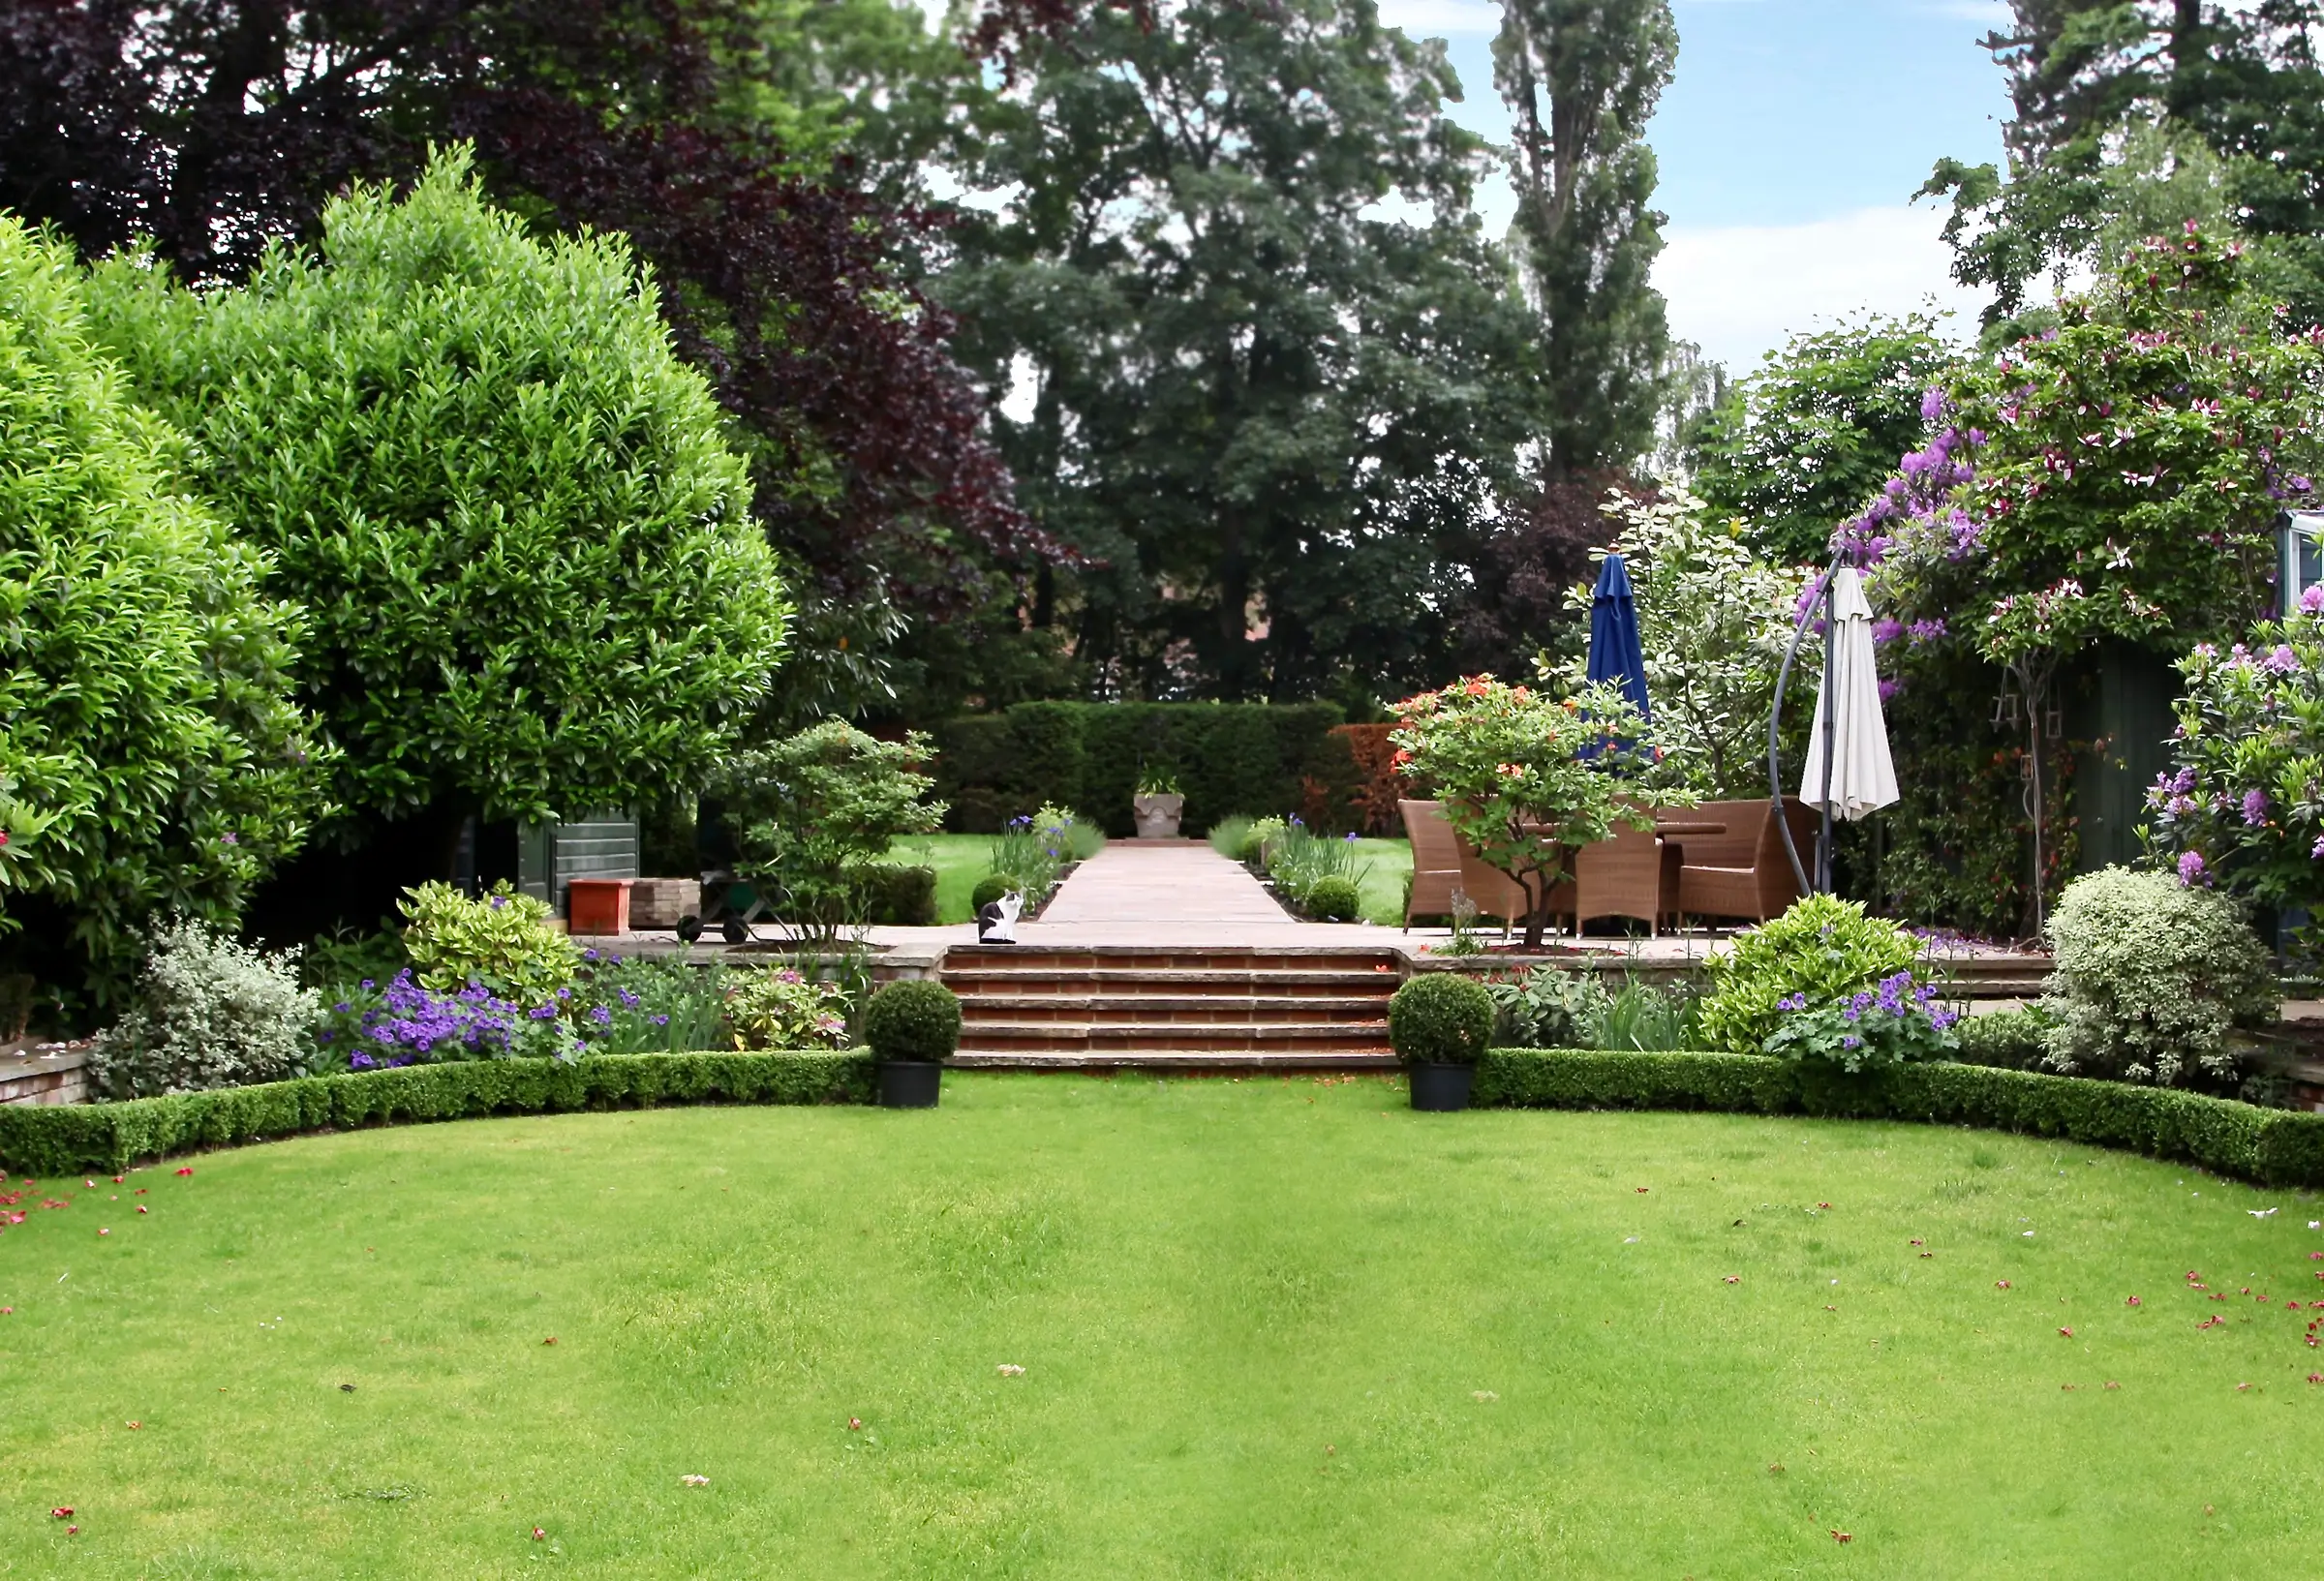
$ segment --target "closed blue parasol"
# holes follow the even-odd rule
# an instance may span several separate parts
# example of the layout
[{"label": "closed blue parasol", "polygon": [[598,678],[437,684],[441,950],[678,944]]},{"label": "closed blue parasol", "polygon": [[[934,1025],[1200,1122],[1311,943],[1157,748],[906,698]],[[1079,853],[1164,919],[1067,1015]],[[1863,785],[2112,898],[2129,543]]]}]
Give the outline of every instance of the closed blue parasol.
[{"label": "closed blue parasol", "polygon": [[1650,718],[1646,678],[1632,586],[1622,555],[1610,552],[1605,559],[1594,593],[1587,668],[1587,681],[1611,684],[1619,688],[1636,707],[1642,720]]}]

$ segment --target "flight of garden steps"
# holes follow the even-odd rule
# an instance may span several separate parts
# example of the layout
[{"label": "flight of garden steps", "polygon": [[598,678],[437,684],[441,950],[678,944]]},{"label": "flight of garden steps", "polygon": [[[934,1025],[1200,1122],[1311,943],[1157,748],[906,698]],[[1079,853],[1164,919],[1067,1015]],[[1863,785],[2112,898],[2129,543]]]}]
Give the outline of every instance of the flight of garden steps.
[{"label": "flight of garden steps", "polygon": [[957,1065],[992,1069],[1358,1070],[1394,1067],[1387,1032],[1387,1002],[1402,980],[1400,958],[1391,951],[1106,946],[1071,948],[956,946],[946,950],[940,977],[962,999],[963,1025]]}]

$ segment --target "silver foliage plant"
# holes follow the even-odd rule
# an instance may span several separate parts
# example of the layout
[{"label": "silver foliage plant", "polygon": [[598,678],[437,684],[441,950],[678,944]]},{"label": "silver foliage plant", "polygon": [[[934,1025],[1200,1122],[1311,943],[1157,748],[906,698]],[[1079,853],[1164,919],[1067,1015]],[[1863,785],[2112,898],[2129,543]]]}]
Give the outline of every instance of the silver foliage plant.
[{"label": "silver foliage plant", "polygon": [[191,919],[174,921],[158,928],[132,1001],[117,1022],[98,1036],[90,1051],[89,1076],[93,1088],[106,1099],[121,1100],[280,1080],[306,1074],[314,1046],[311,1034],[322,1011],[321,996],[298,983],[296,951],[263,954]]},{"label": "silver foliage plant", "polygon": [[2053,1071],[2167,1086],[2231,1086],[2242,1069],[2231,1034],[2239,1027],[2267,1024],[2278,1015],[2278,988],[2267,951],[2234,901],[2212,890],[2187,885],[2172,874],[2117,867],[2085,875],[2067,886],[2048,926],[2057,964],[2040,1005],[2053,1017],[2044,1065]]}]

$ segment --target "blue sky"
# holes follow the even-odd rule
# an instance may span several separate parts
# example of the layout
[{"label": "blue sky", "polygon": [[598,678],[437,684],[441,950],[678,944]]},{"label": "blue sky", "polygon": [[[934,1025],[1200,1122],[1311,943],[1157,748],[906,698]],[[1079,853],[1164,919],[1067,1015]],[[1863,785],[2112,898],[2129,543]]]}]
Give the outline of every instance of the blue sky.
[{"label": "blue sky", "polygon": [[[1670,218],[1657,282],[1669,300],[1672,328],[1742,373],[1789,333],[1867,308],[1902,313],[1934,298],[1971,321],[1978,302],[1949,282],[1937,207],[1908,201],[1940,156],[1997,161],[2007,102],[2002,75],[1974,41],[2009,16],[2003,0],[1673,0],[1682,44],[1675,76],[1649,130],[1662,172],[1657,203]],[[1454,118],[1502,141],[1509,119],[1491,86],[1489,44],[1500,18],[1494,0],[1382,0],[1383,18],[1416,35],[1445,37],[1467,94]],[[1497,229],[1511,205],[1505,189],[1483,195],[1479,205]]]}]

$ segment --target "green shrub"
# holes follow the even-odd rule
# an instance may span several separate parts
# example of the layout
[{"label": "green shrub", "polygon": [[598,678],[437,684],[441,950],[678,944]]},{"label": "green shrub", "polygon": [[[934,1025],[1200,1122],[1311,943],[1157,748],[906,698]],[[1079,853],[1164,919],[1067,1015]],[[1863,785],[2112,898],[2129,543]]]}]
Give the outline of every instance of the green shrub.
[{"label": "green shrub", "polygon": [[1339,839],[1315,836],[1295,817],[1264,843],[1265,868],[1276,891],[1298,908],[1313,915],[1313,895],[1319,886],[1330,880],[1344,881],[1359,894],[1369,865],[1359,861],[1354,836]]},{"label": "green shrub", "polygon": [[979,880],[971,893],[971,912],[980,913],[986,905],[995,903],[1009,893],[1021,893],[1021,886],[1012,878],[995,873]]},{"label": "green shrub", "polygon": [[1700,1013],[1701,1033],[1708,1045],[1736,1052],[1758,1052],[1787,1014],[1778,1002],[1790,998],[1809,1011],[1836,1004],[1914,964],[1920,951],[1917,942],[1898,925],[1866,916],[1861,905],[1827,896],[1811,896],[1796,902],[1781,916],[1738,936],[1729,952],[1712,956],[1707,964],[1711,988]]},{"label": "green shrub", "polygon": [[2044,1069],[2053,1020],[2036,1006],[1964,1017],[1953,1028],[1957,1045],[1952,1057],[1962,1063],[2016,1070]]},{"label": "green shrub", "polygon": [[1360,889],[1354,880],[1344,876],[1330,875],[1319,879],[1309,888],[1301,909],[1311,919],[1322,922],[1342,923],[1358,921],[1361,914],[1361,900]]},{"label": "green shrub", "polygon": [[1599,1049],[1629,1051],[1667,1051],[1699,1049],[1703,1047],[1699,1022],[1701,1000],[1689,985],[1680,985],[1666,988],[1630,979],[1610,997],[1600,1014],[1589,1045]]},{"label": "green shrub", "polygon": [[1044,805],[1070,806],[1083,801],[1086,761],[1082,706],[1070,702],[1031,701],[1012,706],[1007,714],[1011,760],[1010,783]]},{"label": "green shrub", "polygon": [[904,979],[889,983],[871,997],[864,1019],[865,1041],[877,1060],[942,1062],[957,1049],[963,1022],[958,996],[940,982],[924,979]]},{"label": "green shrub", "polygon": [[133,998],[117,1022],[97,1036],[89,1051],[87,1077],[94,1090],[107,1099],[123,1100],[271,1082],[305,1074],[314,1055],[313,1032],[323,1008],[319,994],[299,985],[297,952],[263,956],[195,920],[180,920],[158,930]]},{"label": "green shrub", "polygon": [[1609,1002],[1608,992],[1597,972],[1575,971],[1543,963],[1534,967],[1518,980],[1493,980],[1485,984],[1497,1009],[1496,1044],[1503,1047],[1546,1049],[1595,1046],[1602,1019]]},{"label": "green shrub", "polygon": [[929,750],[926,738],[912,733],[902,743],[881,742],[840,719],[830,718],[774,745],[738,753],[713,774],[708,792],[720,800],[737,850],[737,870],[779,891],[786,922],[839,924],[855,897],[847,879],[848,869],[877,864],[899,836],[938,830],[944,807],[925,801],[933,781],[917,769]]},{"label": "green shrub", "polygon": [[420,984],[439,992],[456,992],[473,979],[499,995],[530,1008],[549,1002],[572,982],[579,961],[574,945],[550,926],[551,907],[536,897],[513,892],[504,880],[486,894],[472,899],[448,884],[434,881],[408,891],[400,907],[407,921],[403,945]]},{"label": "green shrub", "polygon": [[1289,827],[1285,818],[1270,816],[1249,822],[1236,852],[1237,859],[1252,870],[1263,872],[1268,869],[1269,847],[1283,838]]},{"label": "green shrub", "polygon": [[[1328,735],[1343,716],[1334,705],[1080,703],[1023,703],[996,716],[949,720],[935,729],[940,793],[956,809],[955,828],[989,833],[1049,800],[1084,808],[1105,834],[1125,837],[1133,832],[1132,803],[1141,770],[1154,768],[1175,774],[1186,798],[1182,827],[1199,835],[1240,808],[1300,806],[1303,778],[1329,778],[1334,764],[1345,764],[1345,747]],[[1069,714],[1078,726],[1078,759],[1063,721]]]},{"label": "green shrub", "polygon": [[2234,901],[2210,890],[2191,887],[2167,874],[2110,867],[2068,884],[2048,923],[2056,962],[2042,1004],[2055,1022],[2048,1037],[2049,1069],[2168,1086],[2213,1085],[2231,1089],[2240,1075],[2238,1056],[2227,1047],[2230,1029],[2273,1022],[2279,1002],[2267,952]]},{"label": "green shrub", "polygon": [[1211,824],[1207,836],[1208,841],[1214,851],[1232,861],[1241,861],[1244,843],[1255,822],[1251,817],[1238,814]]},{"label": "green shrub", "polygon": [[878,863],[852,867],[846,870],[850,919],[871,927],[928,927],[936,924],[936,872],[934,867]]},{"label": "green shrub", "polygon": [[389,818],[447,801],[494,817],[539,822],[577,808],[635,806],[698,779],[728,746],[781,654],[785,607],[775,559],[751,511],[748,464],[727,442],[728,420],[702,376],[676,356],[656,286],[616,234],[550,235],[483,200],[461,151],[436,158],[406,198],[360,186],[326,206],[318,253],[277,247],[239,289],[186,291],[146,259],[120,257],[98,269],[91,294],[103,331],[146,398],[190,432],[196,479],[245,537],[274,558],[266,591],[305,605],[311,624],[296,670],[300,692],[344,750],[331,790],[352,817]]},{"label": "green shrub", "polygon": [[1104,844],[1104,836],[1068,808],[1045,803],[1036,813],[1013,819],[993,841],[990,864],[994,875],[1007,878],[1022,893],[1028,910],[1037,909],[1055,890],[1066,866],[1094,854]]},{"label": "green shrub", "polygon": [[516,1059],[412,1066],[118,1103],[65,1106],[0,1106],[0,1167],[36,1175],[97,1171],[119,1172],[134,1163],[205,1147],[232,1146],[317,1130],[449,1120],[489,1114],[577,1110],[679,1103],[795,1105],[869,1101],[874,1080],[872,1060],[859,1050],[818,1052],[613,1054],[582,1060]]},{"label": "green shrub", "polygon": [[847,1046],[846,994],[841,984],[810,977],[785,966],[734,971],[729,978],[724,1013],[735,1049],[783,1050],[841,1048]]},{"label": "green shrub", "polygon": [[1474,1064],[1490,1043],[1496,1014],[1492,997],[1483,986],[1468,976],[1451,972],[1427,972],[1406,981],[1390,1000],[1389,1033],[1393,1050],[1407,1063]]},{"label": "green shrub", "polygon": [[301,842],[319,799],[322,755],[290,694],[300,612],[261,596],[266,559],[234,539],[225,520],[188,496],[173,471],[184,455],[183,438],[132,404],[119,369],[91,348],[82,277],[69,250],[0,215],[0,924],[15,960],[81,1007],[81,988],[108,1003],[136,973],[149,922],[168,911],[232,925],[249,888]]},{"label": "green shrub", "polygon": [[1832,1113],[1985,1128],[2060,1138],[2191,1162],[2227,1175],[2278,1187],[2324,1187],[2324,1115],[2274,1110],[2183,1091],[1943,1062],[1900,1065],[1855,1078],[1819,1078],[1811,1065],[1767,1056],[1715,1052],[1633,1053],[1494,1049],[1481,1061],[1473,1100],[1480,1106],[1700,1110],[1752,1113]]}]

